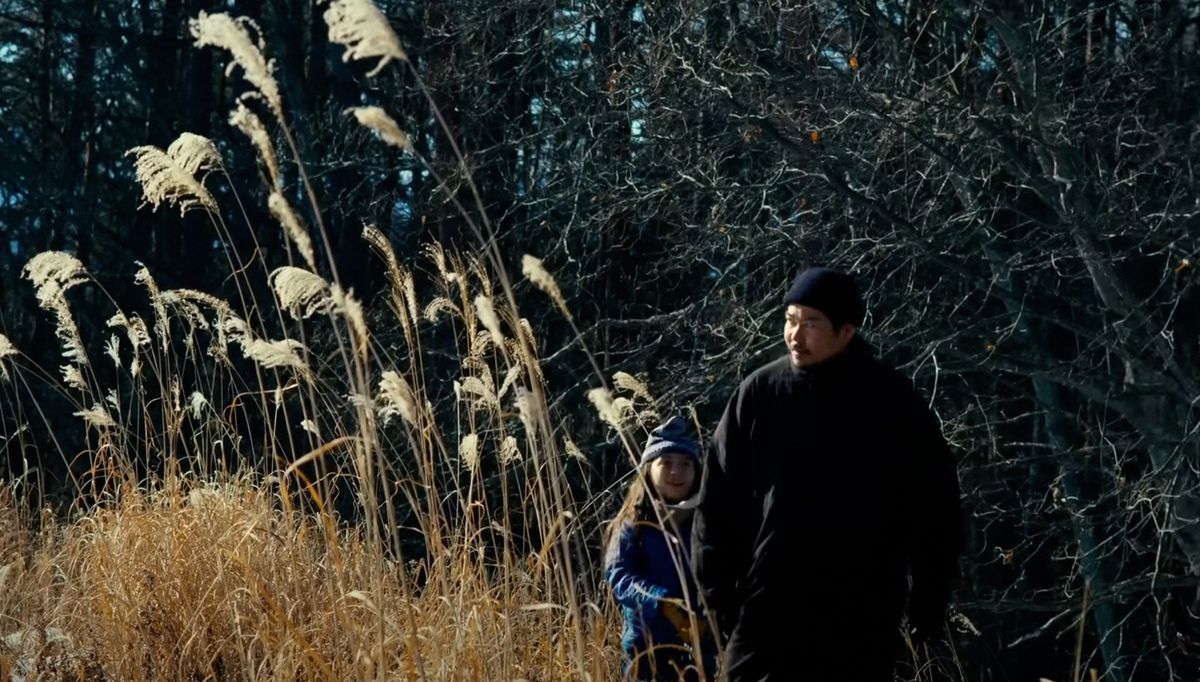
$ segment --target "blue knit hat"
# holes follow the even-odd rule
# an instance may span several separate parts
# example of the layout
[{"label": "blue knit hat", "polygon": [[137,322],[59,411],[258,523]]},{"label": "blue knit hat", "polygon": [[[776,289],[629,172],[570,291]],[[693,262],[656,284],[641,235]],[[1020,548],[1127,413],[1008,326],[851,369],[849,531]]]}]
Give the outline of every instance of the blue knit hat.
[{"label": "blue knit hat", "polygon": [[689,456],[699,463],[700,455],[697,443],[689,437],[688,422],[679,416],[673,416],[651,432],[641,457],[641,464],[644,465],[668,453],[675,452]]},{"label": "blue knit hat", "polygon": [[859,289],[854,279],[847,274],[823,267],[813,267],[797,275],[784,299],[784,305],[793,304],[809,306],[823,312],[836,327],[846,323],[861,326],[865,312]]}]

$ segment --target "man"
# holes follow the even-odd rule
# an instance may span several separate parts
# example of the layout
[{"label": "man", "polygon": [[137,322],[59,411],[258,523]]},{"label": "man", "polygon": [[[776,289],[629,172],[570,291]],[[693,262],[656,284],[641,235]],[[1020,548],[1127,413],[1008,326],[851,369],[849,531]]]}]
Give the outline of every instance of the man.
[{"label": "man", "polygon": [[784,340],[789,354],[749,374],[730,399],[707,455],[692,536],[694,569],[704,603],[715,615],[725,646],[724,671],[731,682],[749,680],[890,681],[901,644],[899,625],[906,610],[913,637],[919,640],[941,634],[950,593],[957,579],[962,540],[958,482],[953,458],[932,415],[903,376],[878,362],[857,331],[865,312],[858,289],[850,275],[816,267],[799,274],[785,298]]}]

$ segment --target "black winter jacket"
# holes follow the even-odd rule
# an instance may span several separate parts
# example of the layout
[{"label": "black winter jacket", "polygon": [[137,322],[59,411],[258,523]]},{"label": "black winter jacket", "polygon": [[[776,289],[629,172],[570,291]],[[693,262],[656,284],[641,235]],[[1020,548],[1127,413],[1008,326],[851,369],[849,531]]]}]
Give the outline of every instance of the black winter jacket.
[{"label": "black winter jacket", "polygon": [[866,343],[856,338],[842,353],[814,367],[795,369],[786,356],[755,371],[742,382],[729,402],[706,457],[699,505],[693,527],[693,566],[704,602],[715,614],[726,646],[725,669],[731,681],[801,679],[889,680],[899,644],[898,627],[907,604],[910,621],[923,628],[939,627],[951,591],[957,580],[962,534],[958,479],[953,458],[930,411],[902,375],[876,361]]}]

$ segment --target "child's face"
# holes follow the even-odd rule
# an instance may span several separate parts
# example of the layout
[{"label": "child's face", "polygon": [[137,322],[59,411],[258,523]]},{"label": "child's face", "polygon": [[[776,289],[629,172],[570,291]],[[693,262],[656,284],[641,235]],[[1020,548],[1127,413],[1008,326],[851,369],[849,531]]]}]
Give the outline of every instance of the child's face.
[{"label": "child's face", "polygon": [[672,452],[661,456],[651,462],[649,472],[650,479],[658,493],[665,501],[673,503],[685,500],[692,490],[696,475],[696,469],[694,459],[687,455]]}]

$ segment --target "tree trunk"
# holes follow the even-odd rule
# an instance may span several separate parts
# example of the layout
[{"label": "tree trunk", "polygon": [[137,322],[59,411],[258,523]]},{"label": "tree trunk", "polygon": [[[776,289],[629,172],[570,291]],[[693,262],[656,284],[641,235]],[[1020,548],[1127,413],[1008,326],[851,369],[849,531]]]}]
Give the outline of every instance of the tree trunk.
[{"label": "tree trunk", "polygon": [[[1094,600],[1091,606],[1093,624],[1100,639],[1100,649],[1105,665],[1105,674],[1111,682],[1125,682],[1126,676],[1123,667],[1121,622],[1110,594],[1112,570],[1100,550],[1092,520],[1084,512],[1093,500],[1081,481],[1079,462],[1075,460],[1082,441],[1079,431],[1066,415],[1070,414],[1065,389],[1049,380],[1035,377],[1032,381],[1035,398],[1043,411],[1043,425],[1058,464],[1063,504],[1067,507],[1078,552],[1080,572]],[[1008,308],[1018,332],[1031,347],[1039,349],[1047,356],[1054,357],[1052,343],[1040,327],[1021,317],[1025,312],[1008,298]],[[1003,255],[991,248],[987,248],[993,275],[1018,299],[1023,299],[1025,287],[1013,275]]]}]

